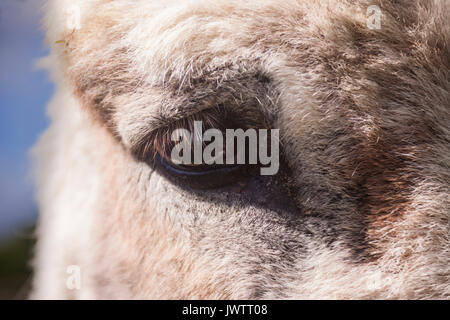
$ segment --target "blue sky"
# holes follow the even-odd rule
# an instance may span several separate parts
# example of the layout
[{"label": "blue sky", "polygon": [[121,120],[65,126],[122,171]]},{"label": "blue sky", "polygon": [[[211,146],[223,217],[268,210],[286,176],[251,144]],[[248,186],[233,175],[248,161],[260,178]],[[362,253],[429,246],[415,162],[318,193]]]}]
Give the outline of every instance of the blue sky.
[{"label": "blue sky", "polygon": [[0,7],[0,238],[13,234],[36,217],[36,209],[33,199],[33,194],[31,180],[29,176],[29,151],[48,125],[48,121],[45,111],[45,107],[53,91],[53,87],[45,71],[38,71],[33,67],[37,58],[47,55],[47,51],[43,38],[43,33],[40,28],[40,8],[41,0],[0,0]]}]

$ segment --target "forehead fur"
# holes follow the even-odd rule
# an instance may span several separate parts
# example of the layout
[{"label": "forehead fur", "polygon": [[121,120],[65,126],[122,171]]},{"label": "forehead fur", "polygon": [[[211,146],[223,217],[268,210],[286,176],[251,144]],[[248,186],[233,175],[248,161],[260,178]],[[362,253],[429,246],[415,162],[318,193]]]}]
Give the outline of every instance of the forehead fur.
[{"label": "forehead fur", "polygon": [[[437,65],[448,65],[449,44],[448,33],[437,32],[439,28],[449,28],[444,14],[449,8],[444,2],[415,1],[409,4],[387,1],[378,1],[383,12],[382,31],[370,31],[366,25],[366,9],[371,3],[367,1],[268,1],[123,1],[79,1],[50,1],[47,20],[48,38],[78,96],[90,110],[128,145],[154,127],[161,126],[161,119],[187,115],[224,102],[216,99],[214,84],[218,86],[224,81],[244,73],[265,73],[277,83],[279,89],[289,101],[295,100],[295,106],[322,104],[324,99],[347,99],[344,95],[352,90],[364,90],[364,86],[370,86],[383,77],[373,74],[371,79],[365,74],[370,69],[382,69],[405,64],[419,65],[421,58],[434,59]],[[75,6],[80,9],[80,29],[68,29],[66,9]],[[209,76],[210,83],[206,90],[192,83]],[[292,102],[280,110],[291,114]],[[306,107],[295,111],[300,114],[311,112]],[[362,63],[366,64],[366,70],[356,70]],[[429,24],[431,15],[436,23]],[[254,93],[247,91],[247,99]],[[323,79],[320,84],[313,83],[319,79]],[[362,92],[355,97],[365,97]],[[430,55],[436,49],[441,50]]]}]

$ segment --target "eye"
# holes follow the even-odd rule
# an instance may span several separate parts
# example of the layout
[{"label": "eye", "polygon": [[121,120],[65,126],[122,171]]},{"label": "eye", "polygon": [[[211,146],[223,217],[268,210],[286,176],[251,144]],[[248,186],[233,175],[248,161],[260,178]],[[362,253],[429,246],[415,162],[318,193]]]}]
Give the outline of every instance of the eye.
[{"label": "eye", "polygon": [[[259,139],[256,128],[267,128],[263,117],[254,114],[247,116],[232,114],[224,109],[219,108],[197,114],[169,125],[161,130],[157,130],[148,138],[146,143],[138,147],[135,153],[138,158],[150,164],[160,173],[169,180],[177,184],[197,189],[210,189],[224,187],[248,179],[260,166],[256,155]],[[243,132],[241,136],[234,136],[228,140],[227,130]],[[245,137],[247,130],[253,130],[252,137]],[[233,161],[228,161],[229,156],[233,156]],[[229,140],[234,140],[230,144]]]}]

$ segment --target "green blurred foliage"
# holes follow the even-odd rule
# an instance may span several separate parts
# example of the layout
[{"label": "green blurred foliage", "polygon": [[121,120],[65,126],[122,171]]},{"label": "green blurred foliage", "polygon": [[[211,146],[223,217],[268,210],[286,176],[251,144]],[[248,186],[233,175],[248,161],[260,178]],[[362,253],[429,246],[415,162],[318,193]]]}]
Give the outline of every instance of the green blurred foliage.
[{"label": "green blurred foliage", "polygon": [[24,299],[28,296],[30,288],[32,271],[31,269],[30,262],[35,242],[34,233],[34,227],[30,227],[25,229],[13,237],[8,239],[0,244],[0,299]]}]

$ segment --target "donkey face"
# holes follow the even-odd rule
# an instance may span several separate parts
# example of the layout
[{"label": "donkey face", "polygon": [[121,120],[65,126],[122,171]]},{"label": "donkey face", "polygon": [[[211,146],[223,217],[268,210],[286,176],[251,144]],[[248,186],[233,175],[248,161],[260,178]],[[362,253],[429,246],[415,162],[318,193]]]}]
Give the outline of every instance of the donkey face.
[{"label": "donkey face", "polygon": [[[41,210],[34,296],[38,297],[89,298],[425,298],[450,297],[449,237],[450,125],[450,7],[447,1],[375,1],[379,16],[370,17],[370,1],[152,1],[48,1],[46,25],[52,50],[48,63],[59,89],[50,107],[53,123],[37,147],[39,197]],[[201,162],[179,167],[169,155],[175,146],[171,136],[175,129],[192,130],[197,120],[207,129],[279,129],[279,155],[276,174],[266,175],[245,164],[212,166]],[[79,266],[81,285],[78,291],[67,287],[67,266]],[[377,28],[370,27],[371,19],[381,18]],[[277,152],[275,144],[268,151]]]}]

